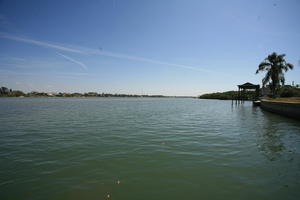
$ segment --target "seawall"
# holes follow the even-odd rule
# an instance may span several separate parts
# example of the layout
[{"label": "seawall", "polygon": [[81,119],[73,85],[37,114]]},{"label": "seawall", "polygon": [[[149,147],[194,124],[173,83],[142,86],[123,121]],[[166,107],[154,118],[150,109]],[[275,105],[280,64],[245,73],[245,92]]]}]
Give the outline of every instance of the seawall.
[{"label": "seawall", "polygon": [[296,103],[280,102],[271,101],[265,100],[261,100],[261,108],[268,111],[278,114],[282,115],[296,119],[300,120],[300,103]]}]

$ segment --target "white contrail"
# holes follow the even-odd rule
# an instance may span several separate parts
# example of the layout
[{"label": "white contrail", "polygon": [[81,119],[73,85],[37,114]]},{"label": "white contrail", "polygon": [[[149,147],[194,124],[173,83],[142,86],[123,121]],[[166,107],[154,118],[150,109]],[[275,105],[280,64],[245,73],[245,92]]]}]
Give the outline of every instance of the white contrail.
[{"label": "white contrail", "polygon": [[72,62],[79,65],[84,69],[87,69],[87,66],[83,63],[72,58],[63,54],[59,53],[56,54],[59,55],[71,62]]},{"label": "white contrail", "polygon": [[46,42],[36,40],[28,39],[25,38],[12,35],[0,32],[0,37],[12,40],[19,41],[23,42],[40,46],[56,49],[64,51],[67,51],[77,53],[83,53],[83,52],[77,49],[75,49],[67,47],[60,45],[53,44]]},{"label": "white contrail", "polygon": [[[196,67],[185,65],[170,63],[164,61],[147,58],[138,56],[135,56],[117,53],[95,49],[82,47],[74,47],[70,48],[60,44],[52,44],[48,42],[40,41],[31,39],[27,39],[22,37],[11,35],[6,33],[0,32],[0,37],[8,39],[27,43],[45,47],[50,48],[57,49],[63,51],[82,54],[90,54],[99,55],[117,58],[122,59],[126,59],[135,61],[139,61],[157,64],[162,65],[169,66],[186,69],[196,71],[198,71],[214,73],[213,71],[197,67]],[[83,63],[79,64],[80,62],[73,59],[67,56],[60,54],[59,55],[64,57],[69,60],[80,65],[84,68],[86,68],[86,67]]]},{"label": "white contrail", "polygon": [[178,64],[170,63],[163,61],[153,59],[142,57],[129,55],[116,53],[111,52],[107,51],[100,51],[96,49],[87,49],[86,53],[99,55],[111,57],[125,59],[137,61],[139,61],[151,63],[162,65],[171,66],[186,69],[197,71],[208,72],[212,72],[212,71],[201,68],[197,68],[192,66]]}]

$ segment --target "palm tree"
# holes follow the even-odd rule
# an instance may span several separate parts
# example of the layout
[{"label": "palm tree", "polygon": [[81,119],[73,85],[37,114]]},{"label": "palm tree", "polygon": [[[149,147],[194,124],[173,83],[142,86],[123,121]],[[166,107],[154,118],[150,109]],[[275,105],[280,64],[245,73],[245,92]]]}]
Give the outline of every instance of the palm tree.
[{"label": "palm tree", "polygon": [[284,58],[286,54],[282,54],[278,55],[277,53],[273,52],[273,53],[269,55],[265,58],[263,62],[260,63],[256,72],[257,75],[260,71],[267,71],[266,75],[265,76],[262,80],[263,86],[270,82],[270,86],[271,92],[273,97],[275,97],[280,86],[280,82],[283,86],[285,81],[284,74],[284,72],[288,71],[289,69],[293,69],[293,65],[289,63],[286,62]]}]

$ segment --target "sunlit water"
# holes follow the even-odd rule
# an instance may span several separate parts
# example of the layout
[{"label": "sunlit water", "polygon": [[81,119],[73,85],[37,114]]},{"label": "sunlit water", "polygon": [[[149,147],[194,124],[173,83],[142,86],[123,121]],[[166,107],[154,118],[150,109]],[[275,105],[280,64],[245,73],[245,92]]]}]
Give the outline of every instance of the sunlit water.
[{"label": "sunlit water", "polygon": [[300,199],[300,125],[299,121],[266,112],[248,102],[242,105],[232,106],[231,101],[167,98],[0,98],[0,199],[71,199],[120,199],[124,200],[195,199]]}]

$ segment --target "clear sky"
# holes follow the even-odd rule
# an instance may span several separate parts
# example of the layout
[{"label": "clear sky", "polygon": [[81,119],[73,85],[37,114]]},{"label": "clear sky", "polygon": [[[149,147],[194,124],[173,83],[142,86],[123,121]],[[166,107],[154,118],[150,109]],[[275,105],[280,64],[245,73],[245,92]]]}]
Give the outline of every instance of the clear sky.
[{"label": "clear sky", "polygon": [[0,0],[0,86],[4,86],[25,91],[68,92],[86,92],[91,91],[113,93],[180,95],[197,95],[209,92],[232,90],[237,89],[236,85],[248,82],[261,84],[262,75],[254,75],[258,65],[268,54],[274,52],[287,54],[286,60],[294,65],[294,70],[286,72],[286,84],[300,83],[300,0],[249,0],[245,1],[183,0],[99,0],[95,1],[33,0]]}]

